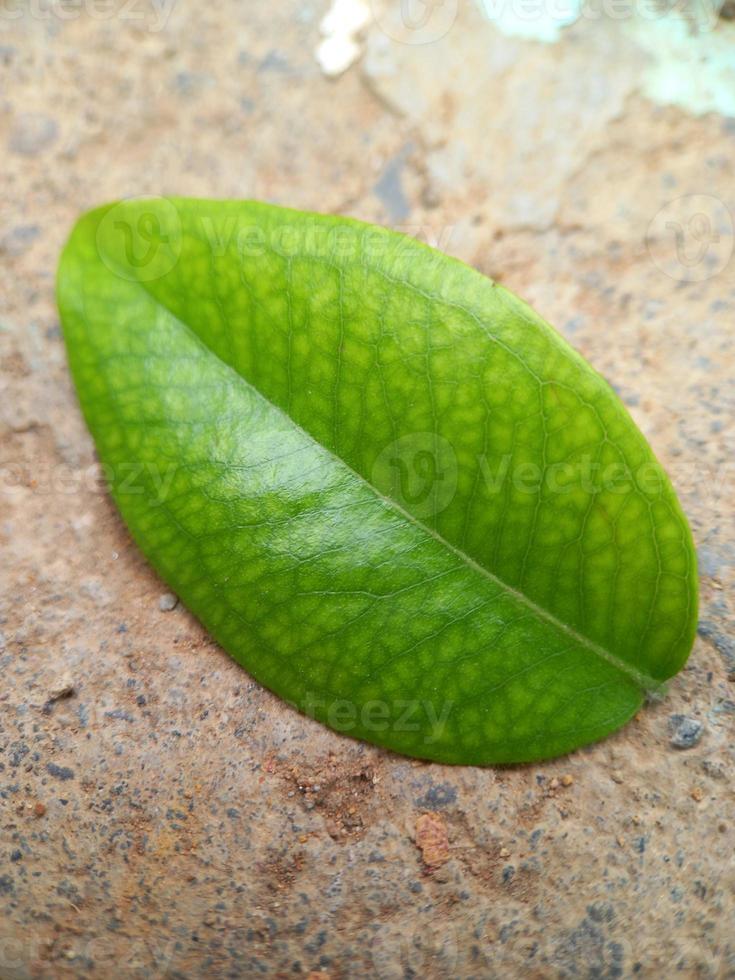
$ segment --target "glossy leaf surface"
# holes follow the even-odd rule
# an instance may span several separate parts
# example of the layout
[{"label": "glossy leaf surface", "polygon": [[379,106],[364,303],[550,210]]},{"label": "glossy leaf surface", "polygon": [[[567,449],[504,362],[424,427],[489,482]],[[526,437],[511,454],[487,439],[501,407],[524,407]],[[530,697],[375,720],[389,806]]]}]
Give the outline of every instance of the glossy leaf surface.
[{"label": "glossy leaf surface", "polygon": [[608,384],[550,327],[516,297],[468,267],[402,235],[347,219],[306,214],[256,203],[153,199],[119,203],[88,213],[78,223],[62,256],[57,289],[70,362],[83,410],[121,512],[148,559],[229,653],[268,688],[334,728],[408,754],[453,762],[513,762],[555,756],[614,731],[638,709],[646,693],[680,670],[691,648],[696,620],[696,576],[691,536],[670,484],[638,429]]}]

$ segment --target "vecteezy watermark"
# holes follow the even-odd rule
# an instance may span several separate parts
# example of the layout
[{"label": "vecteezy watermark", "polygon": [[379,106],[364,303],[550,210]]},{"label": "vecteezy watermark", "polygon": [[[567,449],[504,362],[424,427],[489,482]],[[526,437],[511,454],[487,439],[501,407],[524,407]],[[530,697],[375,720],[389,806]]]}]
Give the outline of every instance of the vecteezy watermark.
[{"label": "vecteezy watermark", "polygon": [[[489,23],[502,25],[501,29],[511,34],[536,36],[528,29],[533,25],[562,28],[579,20],[608,20],[616,22],[634,19],[645,22],[664,19],[680,21],[699,33],[716,28],[721,4],[718,0],[698,0],[697,4],[686,0],[476,0]],[[438,41],[450,31],[458,15],[459,0],[371,0],[372,19],[387,37],[400,43],[419,45]]]},{"label": "vecteezy watermark", "polygon": [[[421,224],[398,225],[391,229],[359,223],[332,221],[306,216],[297,221],[259,222],[243,219],[235,214],[216,216],[205,213],[193,215],[195,231],[208,245],[212,255],[217,258],[233,252],[242,262],[271,254],[287,259],[301,256],[329,261],[370,261],[396,251],[414,239],[441,250],[447,249],[454,229],[453,225],[434,226]],[[403,237],[401,241],[390,230]]]},{"label": "vecteezy watermark", "polygon": [[361,702],[347,699],[331,699],[315,693],[308,693],[297,702],[286,701],[301,713],[325,723],[337,732],[356,735],[390,733],[423,733],[423,744],[432,745],[443,736],[453,705],[452,701],[421,699],[369,699]]},{"label": "vecteezy watermark", "polygon": [[106,494],[108,487],[112,487],[117,498],[128,496],[144,496],[151,507],[162,506],[169,495],[178,466],[174,463],[161,463],[133,461],[115,464],[95,463],[85,467],[72,467],[62,463],[44,465],[25,461],[0,463],[0,495],[15,495],[30,491],[40,496],[91,494]]},{"label": "vecteezy watermark", "polygon": [[[284,703],[299,713],[327,725],[337,732],[356,737],[381,740],[380,736],[391,734],[415,735],[414,744],[433,745],[443,738],[455,707],[454,702],[433,692],[428,697],[382,698],[336,698],[326,693],[308,691],[297,699],[282,698]],[[112,694],[103,694],[87,701],[81,691],[78,700],[72,699],[63,702],[39,701],[33,706],[48,716],[58,711],[76,713],[80,728],[109,732],[114,729],[115,740],[124,740],[135,717],[133,713],[142,709],[161,732],[181,732],[190,730],[192,722],[192,706],[180,691],[173,690],[163,706],[141,704],[137,707],[124,705]]]},{"label": "vecteezy watermark", "polygon": [[637,490],[649,495],[658,495],[665,483],[665,474],[657,463],[649,461],[633,469],[621,463],[610,463],[602,464],[591,454],[584,454],[573,461],[564,461],[543,465],[529,460],[517,463],[509,453],[495,459],[482,455],[477,457],[477,464],[482,476],[481,482],[488,494],[498,494],[509,485],[515,493],[536,496],[540,494],[551,496],[566,495],[580,490],[589,495],[603,492],[618,495]]},{"label": "vecteezy watermark", "polygon": [[115,274],[130,281],[149,281],[161,278],[173,269],[180,257],[182,236],[181,221],[176,207],[166,198],[130,198],[112,206],[104,215],[97,226],[96,239],[98,252],[105,265]]},{"label": "vecteezy watermark", "polygon": [[372,468],[372,484],[382,493],[419,518],[435,516],[444,510],[452,500],[457,489],[458,471],[456,455],[451,444],[440,435],[430,432],[419,432],[405,435],[390,443],[377,457]]},{"label": "vecteezy watermark", "polygon": [[[622,462],[601,463],[593,453],[584,453],[569,461],[561,461],[543,465],[531,460],[518,461],[511,453],[499,455],[476,454],[472,476],[473,494],[487,499],[501,494],[522,495],[549,498],[581,493],[591,497],[601,494],[617,496],[638,493],[650,499],[658,498],[669,486],[668,479],[660,464],[653,459],[632,467]],[[445,438],[434,433],[420,432],[406,435],[392,442],[378,454],[372,467],[371,482],[380,492],[419,519],[434,518],[453,503],[458,488],[459,470],[457,458],[452,446]],[[693,462],[687,466],[678,468],[676,482],[679,492],[713,500],[726,499],[735,491],[735,464],[728,463],[713,467]]]},{"label": "vecteezy watermark", "polygon": [[732,259],[735,228],[732,215],[723,202],[714,196],[703,194],[693,194],[679,197],[669,202],[660,210],[649,224],[646,235],[646,247],[653,262],[669,278],[682,282],[700,282],[719,274]]},{"label": "vecteezy watermark", "polygon": [[700,0],[696,4],[685,0],[482,0],[481,4],[488,21],[502,25],[507,32],[520,35],[529,34],[522,28],[542,24],[561,28],[578,21],[595,21],[606,20],[615,22],[634,20],[648,22],[666,19],[684,22],[692,29],[701,32],[714,29],[718,21],[719,8],[717,0]]},{"label": "vecteezy watermark", "polygon": [[151,33],[156,33],[165,29],[177,0],[3,0],[0,10],[0,21],[11,21],[27,18],[39,21],[71,21],[83,17],[96,21],[117,21],[135,23]]},{"label": "vecteezy watermark", "polygon": [[[563,496],[579,491],[591,495],[603,492],[618,495],[636,491],[651,496],[657,496],[666,484],[665,473],[657,463],[650,461],[633,468],[617,463],[601,464],[590,454],[584,454],[572,462],[559,462],[544,466],[530,461],[515,462],[511,453],[493,457],[479,453],[475,459],[477,492],[489,497],[510,491],[523,495]],[[114,464],[94,463],[84,467],[24,460],[0,461],[0,496],[31,492],[40,496],[90,494],[105,494],[111,485],[117,498],[132,495],[145,497],[150,506],[163,506],[168,499],[179,467],[176,462],[131,461]],[[455,452],[447,440],[433,433],[420,432],[406,435],[392,442],[377,455],[369,479],[379,491],[419,519],[438,515],[451,504],[457,491],[459,471]],[[735,461],[715,466],[693,462],[677,468],[676,487],[681,494],[711,500],[727,500],[735,494]]]},{"label": "vecteezy watermark", "polygon": [[371,0],[371,8],[374,20],[386,36],[395,41],[413,45],[427,44],[438,40],[445,36],[452,27],[456,19],[459,5],[458,0]]},{"label": "vecteezy watermark", "polygon": [[183,216],[172,201],[165,198],[141,197],[127,199],[109,208],[100,219],[95,233],[98,255],[111,272],[128,281],[152,281],[167,275],[181,258],[183,242],[182,217],[186,220],[188,239],[207,249],[212,259],[227,258],[242,265],[244,273],[256,259],[272,256],[286,261],[301,258],[333,264],[376,263],[383,257],[394,257],[416,240],[441,250],[447,250],[454,225],[407,224],[388,229],[357,222],[331,220],[305,215],[296,220],[273,220],[269,208],[259,216],[258,209],[245,208],[239,213],[227,208],[216,210],[195,206]]}]

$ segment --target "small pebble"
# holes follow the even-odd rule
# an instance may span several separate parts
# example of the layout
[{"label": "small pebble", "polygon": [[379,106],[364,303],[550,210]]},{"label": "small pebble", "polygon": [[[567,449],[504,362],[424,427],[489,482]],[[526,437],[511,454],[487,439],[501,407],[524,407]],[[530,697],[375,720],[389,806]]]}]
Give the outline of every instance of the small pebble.
[{"label": "small pebble", "polygon": [[724,767],[720,763],[707,759],[702,761],[701,766],[702,770],[710,777],[714,779],[721,780],[726,779],[726,772]]},{"label": "small pebble", "polygon": [[39,801],[34,806],[34,815],[38,818],[42,817],[47,813],[47,808],[45,804]]},{"label": "small pebble", "polygon": [[56,121],[44,115],[34,113],[20,114],[16,119],[14,127],[10,135],[9,148],[12,152],[25,156],[34,156],[46,149],[55,141],[58,135],[58,127]]},{"label": "small pebble", "polygon": [[37,238],[39,234],[39,227],[36,225],[18,225],[5,234],[0,240],[0,252],[4,252],[11,256],[17,256],[23,254]]},{"label": "small pebble", "polygon": [[68,674],[56,679],[49,690],[48,695],[49,701],[55,701],[63,699],[72,695],[75,689],[72,678]]},{"label": "small pebble", "polygon": [[159,610],[166,612],[174,610],[179,602],[177,596],[172,593],[164,593],[159,598]]},{"label": "small pebble", "polygon": [[677,749],[683,750],[691,748],[698,744],[704,731],[704,726],[700,721],[686,716],[674,715],[670,721],[673,731],[670,740],[670,745]]},{"label": "small pebble", "polygon": [[703,790],[699,787],[695,787],[691,792],[691,798],[696,802],[700,802],[703,800],[704,796]]},{"label": "small pebble", "polygon": [[415,835],[415,844],[421,852],[424,863],[427,867],[435,869],[449,859],[449,846],[447,828],[444,820],[438,813],[430,812],[419,816],[416,822]]},{"label": "small pebble", "polygon": [[570,774],[566,774],[561,777],[561,782],[564,787],[568,787],[572,785],[574,781],[573,776],[569,775]]}]

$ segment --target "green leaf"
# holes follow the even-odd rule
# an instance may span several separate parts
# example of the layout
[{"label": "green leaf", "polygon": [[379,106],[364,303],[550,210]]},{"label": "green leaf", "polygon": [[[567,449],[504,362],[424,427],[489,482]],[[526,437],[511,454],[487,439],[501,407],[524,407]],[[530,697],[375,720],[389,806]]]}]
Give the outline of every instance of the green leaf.
[{"label": "green leaf", "polygon": [[516,762],[553,756],[602,737],[628,720],[649,693],[683,666],[693,641],[697,606],[695,564],[690,532],[670,484],[639,431],[610,387],[555,331],[512,294],[463,264],[397,233],[345,219],[307,214],[257,203],[154,199],[119,203],[90,212],[79,221],[61,257],[58,294],[70,362],[82,406],[121,513],[150,562],[229,653],[266,687],[336,729],[410,755],[458,763]]}]

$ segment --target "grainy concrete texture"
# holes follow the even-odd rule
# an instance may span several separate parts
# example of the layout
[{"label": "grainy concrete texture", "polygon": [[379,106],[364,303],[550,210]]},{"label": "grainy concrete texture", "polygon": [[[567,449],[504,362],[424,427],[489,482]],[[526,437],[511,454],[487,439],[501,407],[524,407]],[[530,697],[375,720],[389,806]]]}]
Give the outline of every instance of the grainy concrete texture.
[{"label": "grainy concrete texture", "polygon": [[[648,57],[617,21],[588,18],[566,29],[554,46],[503,37],[465,2],[442,35],[418,46],[372,22],[364,33],[362,58],[338,79],[325,79],[314,56],[324,3],[114,2],[111,7],[12,5],[0,17],[0,261],[0,459],[2,466],[0,537],[0,978],[169,977],[586,978],[735,977],[733,742],[735,657],[733,484],[735,119],[652,103],[641,92]],[[501,281],[530,301],[614,384],[668,469],[693,526],[701,564],[701,625],[694,653],[666,696],[601,744],[547,764],[506,769],[452,768],[399,758],[333,733],[279,703],[213,644],[141,558],[102,487],[66,367],[53,290],[57,254],[76,216],[87,207],[119,196],[163,193],[258,198],[408,227]]]}]

